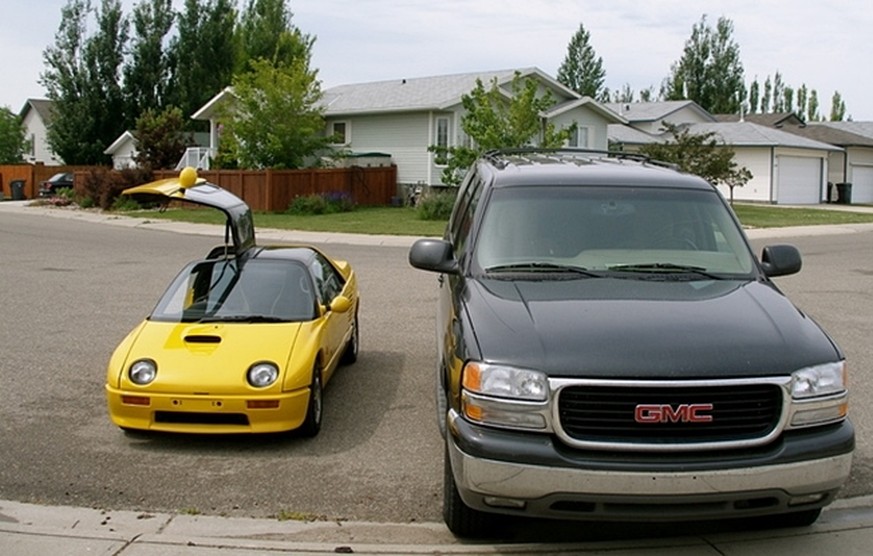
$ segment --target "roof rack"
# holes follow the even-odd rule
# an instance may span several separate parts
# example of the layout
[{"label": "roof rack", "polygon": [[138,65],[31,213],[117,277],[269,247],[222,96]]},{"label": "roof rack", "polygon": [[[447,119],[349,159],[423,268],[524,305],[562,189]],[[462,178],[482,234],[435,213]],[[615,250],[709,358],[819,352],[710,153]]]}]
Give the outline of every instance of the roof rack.
[{"label": "roof rack", "polygon": [[677,164],[653,159],[646,155],[639,153],[633,153],[621,151],[589,149],[568,147],[554,148],[530,147],[521,147],[490,150],[486,152],[482,156],[497,166],[504,168],[508,161],[503,157],[509,156],[533,154],[554,155],[594,155],[621,160],[631,160],[646,164],[650,164],[679,171]]}]

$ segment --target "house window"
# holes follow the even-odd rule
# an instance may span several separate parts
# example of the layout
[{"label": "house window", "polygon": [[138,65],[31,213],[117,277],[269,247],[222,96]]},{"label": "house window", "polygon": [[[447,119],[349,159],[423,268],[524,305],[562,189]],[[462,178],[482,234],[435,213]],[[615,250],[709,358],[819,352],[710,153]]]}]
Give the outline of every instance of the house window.
[{"label": "house window", "polygon": [[345,145],[350,143],[350,126],[348,122],[344,121],[331,122],[330,133],[332,144],[341,144]]},{"label": "house window", "polygon": [[435,144],[438,149],[435,163],[439,165],[445,165],[448,160],[445,152],[449,146],[449,117],[439,117],[436,119]]},{"label": "house window", "polygon": [[587,148],[589,145],[588,128],[579,126],[575,123],[571,130],[570,136],[568,140],[568,147],[576,147]]}]

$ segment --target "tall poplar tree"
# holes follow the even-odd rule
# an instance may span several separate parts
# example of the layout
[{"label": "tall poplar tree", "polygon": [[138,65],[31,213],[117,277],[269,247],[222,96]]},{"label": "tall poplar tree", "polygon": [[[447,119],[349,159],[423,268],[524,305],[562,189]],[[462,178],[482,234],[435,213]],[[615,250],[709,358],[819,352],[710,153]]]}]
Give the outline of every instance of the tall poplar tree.
[{"label": "tall poplar tree", "polygon": [[[46,90],[48,98],[53,100],[53,116],[47,131],[47,140],[53,151],[68,164],[101,164],[109,161],[103,150],[125,130],[124,104],[120,76],[128,30],[128,24],[121,11],[120,0],[103,0],[96,12],[92,9],[90,0],[69,0],[62,10],[61,22],[55,37],[55,44],[47,48],[43,54],[46,68],[39,78]],[[95,13],[97,31],[92,37],[85,36],[90,13]]]},{"label": "tall poplar tree", "polygon": [[600,101],[608,101],[604,87],[605,72],[603,65],[602,58],[596,55],[594,48],[590,44],[590,34],[580,22],[579,28],[570,41],[567,53],[557,73],[557,80],[561,83],[583,96],[587,96]]},{"label": "tall poplar tree", "polygon": [[293,13],[287,8],[285,0],[248,0],[246,7],[240,15],[236,33],[238,51],[237,73],[252,69],[251,61],[262,59],[269,61],[275,65],[292,64],[297,60],[310,58],[314,38],[303,33],[292,24]]},{"label": "tall poplar tree", "polygon": [[126,123],[130,126],[145,111],[163,109],[168,101],[168,88],[172,71],[170,54],[165,44],[173,25],[175,16],[171,0],[142,0],[133,9],[132,22],[133,32],[130,49],[130,60],[124,68],[124,91],[128,117]]},{"label": "tall poplar tree", "polygon": [[173,61],[172,96],[168,104],[178,106],[187,118],[199,109],[215,95],[232,83],[236,54],[235,36],[236,14],[234,0],[185,0],[183,9],[178,18],[177,33],[170,45],[170,55]]},{"label": "tall poplar tree", "polygon": [[733,22],[721,16],[714,29],[708,26],[705,14],[693,28],[691,36],[686,42],[682,58],[671,66],[671,75],[662,86],[662,96],[667,100],[693,100],[707,111],[717,114],[738,112],[745,97],[744,73],[740,57],[739,47],[733,39]]}]

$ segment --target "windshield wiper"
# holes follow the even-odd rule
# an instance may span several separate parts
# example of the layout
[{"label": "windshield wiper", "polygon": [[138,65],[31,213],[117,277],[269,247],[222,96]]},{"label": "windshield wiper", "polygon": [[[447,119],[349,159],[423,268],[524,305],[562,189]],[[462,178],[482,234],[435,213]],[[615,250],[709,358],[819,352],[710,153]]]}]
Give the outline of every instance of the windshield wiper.
[{"label": "windshield wiper", "polygon": [[523,263],[515,263],[491,266],[485,269],[485,273],[514,272],[533,272],[556,273],[571,273],[589,277],[600,277],[603,275],[590,271],[584,267],[544,262],[525,262]]},{"label": "windshield wiper", "polygon": [[614,265],[607,267],[611,271],[640,273],[655,274],[693,274],[712,279],[720,279],[720,277],[714,274],[709,272],[703,267],[688,265],[682,265],[671,263],[644,263],[642,264],[626,264]]},{"label": "windshield wiper", "polygon": [[246,323],[267,323],[288,322],[287,319],[269,315],[212,315],[214,316],[205,317],[197,321],[199,323],[225,322]]}]

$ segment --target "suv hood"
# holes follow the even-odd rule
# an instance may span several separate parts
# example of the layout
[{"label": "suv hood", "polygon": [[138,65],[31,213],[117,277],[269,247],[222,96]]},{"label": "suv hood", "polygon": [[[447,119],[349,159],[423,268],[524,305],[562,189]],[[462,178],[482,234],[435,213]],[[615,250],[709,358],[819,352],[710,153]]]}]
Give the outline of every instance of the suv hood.
[{"label": "suv hood", "polygon": [[842,359],[840,352],[814,321],[801,312],[772,285],[754,281],[729,281],[723,280],[670,282],[629,279],[597,278],[549,281],[508,281],[488,279],[467,281],[466,310],[484,361],[547,371],[552,376],[631,378],[691,378],[784,375],[806,366]]}]

